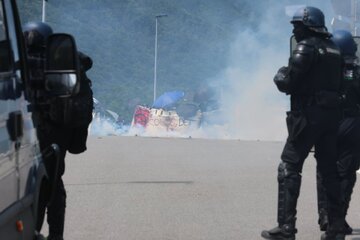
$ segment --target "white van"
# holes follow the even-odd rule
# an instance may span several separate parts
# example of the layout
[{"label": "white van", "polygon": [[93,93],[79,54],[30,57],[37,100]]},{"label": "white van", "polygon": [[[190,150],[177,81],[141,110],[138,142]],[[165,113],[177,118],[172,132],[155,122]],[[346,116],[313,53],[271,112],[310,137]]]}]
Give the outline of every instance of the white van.
[{"label": "white van", "polygon": [[[23,35],[15,0],[0,0],[0,240],[20,239],[31,240],[36,238],[35,228],[38,212],[38,202],[43,190],[51,185],[47,177],[45,162],[40,152],[36,132],[31,115],[32,104],[28,101],[29,89],[28,73],[26,52],[24,46]],[[73,69],[54,69],[54,61],[47,64],[53,67],[44,76],[49,86],[60,86],[68,94],[73,86],[69,86],[69,78],[75,79],[77,84],[78,71],[75,63]],[[62,36],[54,36],[49,44],[48,56],[68,44],[61,44],[63,40],[73,45],[69,52],[75,56],[76,47],[72,37],[57,34]],[[48,89],[49,94],[58,96],[62,94],[58,89]],[[50,156],[47,160],[52,161],[57,159]],[[56,154],[56,145],[52,150]]]}]

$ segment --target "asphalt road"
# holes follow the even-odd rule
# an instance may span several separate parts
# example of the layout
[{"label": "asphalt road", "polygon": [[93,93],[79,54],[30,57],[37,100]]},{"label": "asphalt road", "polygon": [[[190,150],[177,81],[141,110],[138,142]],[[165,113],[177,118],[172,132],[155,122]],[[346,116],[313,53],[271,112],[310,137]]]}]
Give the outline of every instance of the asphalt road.
[{"label": "asphalt road", "polygon": [[[274,227],[276,223],[277,189],[277,167],[283,143],[275,142],[157,138],[123,137],[108,136],[110,137],[89,137],[87,151],[79,155],[68,155],[66,161],[66,172],[64,177],[68,196],[65,235],[65,240],[239,240],[250,240],[261,239],[260,234],[261,230]],[[321,239],[317,223],[315,175],[315,159],[310,155],[304,166],[302,187],[298,203],[297,240]],[[360,240],[360,190],[358,184],[355,188],[348,218],[348,222],[355,228],[355,234],[345,239]]]}]

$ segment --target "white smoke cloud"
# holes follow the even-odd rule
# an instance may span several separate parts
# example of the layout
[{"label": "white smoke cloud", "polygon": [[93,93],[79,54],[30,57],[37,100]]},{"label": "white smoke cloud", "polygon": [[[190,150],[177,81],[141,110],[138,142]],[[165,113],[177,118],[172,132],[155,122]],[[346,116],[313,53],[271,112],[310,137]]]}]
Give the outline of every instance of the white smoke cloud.
[{"label": "white smoke cloud", "polygon": [[239,33],[236,40],[231,48],[231,55],[229,59],[230,64],[219,77],[227,85],[223,90],[221,106],[225,113],[224,119],[227,124],[224,135],[230,138],[235,138],[249,140],[285,140],[286,136],[285,113],[288,107],[288,97],[278,92],[276,87],[273,82],[273,77],[279,67],[287,64],[287,60],[289,56],[289,38],[291,34],[290,26],[282,27],[279,25],[291,25],[288,23],[279,24],[273,16],[274,9],[269,9],[268,13],[258,30],[248,29]]},{"label": "white smoke cloud", "polygon": [[289,97],[284,94],[279,92],[273,82],[273,78],[277,71],[280,67],[286,65],[290,54],[290,38],[292,29],[289,16],[288,21],[284,22],[279,21],[286,18],[274,17],[282,13],[284,15],[292,15],[297,8],[305,5],[309,5],[317,7],[323,10],[328,20],[333,14],[330,5],[330,1],[308,1],[295,6],[287,6],[279,2],[266,9],[263,16],[258,17],[262,19],[258,29],[252,29],[250,28],[240,31],[236,40],[231,48],[231,55],[229,58],[229,67],[222,72],[216,79],[224,83],[221,105],[224,112],[223,119],[227,124],[223,126],[217,126],[216,131],[212,131],[214,126],[209,126],[202,130],[201,136],[205,136],[225,138],[232,138],[248,140],[285,140],[287,136],[286,122],[285,121],[286,113],[289,109]]},{"label": "white smoke cloud", "polygon": [[[129,131],[121,134],[164,137],[189,137],[252,140],[275,140],[284,141],[287,136],[286,124],[285,120],[286,112],[289,108],[289,97],[279,92],[273,82],[273,78],[279,68],[287,64],[290,52],[290,39],[292,28],[289,18],[298,7],[306,5],[318,7],[324,11],[329,27],[333,13],[331,8],[330,1],[314,1],[297,2],[295,6],[288,6],[282,1],[273,2],[272,6],[267,7],[264,13],[258,17],[260,23],[256,28],[240,26],[238,35],[231,47],[228,63],[228,67],[212,79],[210,85],[218,85],[221,90],[221,110],[216,116],[221,124],[203,124],[201,128],[184,133],[170,132],[154,132],[148,133],[142,129]],[[258,7],[259,3],[254,3],[254,9]]]},{"label": "white smoke cloud", "polygon": [[128,132],[129,128],[129,126],[122,126],[113,121],[109,119],[97,117],[95,118],[94,118],[89,127],[89,135],[96,136],[102,136],[119,135],[123,135]]}]

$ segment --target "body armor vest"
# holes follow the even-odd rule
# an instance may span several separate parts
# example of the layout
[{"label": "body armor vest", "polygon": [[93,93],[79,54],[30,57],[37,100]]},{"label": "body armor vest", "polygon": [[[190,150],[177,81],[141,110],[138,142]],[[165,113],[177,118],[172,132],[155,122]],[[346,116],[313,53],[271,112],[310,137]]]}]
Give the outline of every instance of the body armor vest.
[{"label": "body armor vest", "polygon": [[296,95],[310,95],[312,96],[321,91],[332,91],[336,92],[340,90],[342,75],[342,60],[339,49],[334,44],[331,40],[314,37],[311,37],[298,43],[294,53],[292,62],[293,68],[297,70],[292,74],[291,78],[299,78],[297,79],[292,79],[297,82],[296,86],[293,90],[291,94]]}]

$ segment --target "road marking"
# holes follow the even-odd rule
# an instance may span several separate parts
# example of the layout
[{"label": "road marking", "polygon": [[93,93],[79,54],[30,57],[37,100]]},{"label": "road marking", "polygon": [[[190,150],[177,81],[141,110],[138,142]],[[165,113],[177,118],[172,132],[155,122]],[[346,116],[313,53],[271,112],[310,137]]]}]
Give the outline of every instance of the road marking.
[{"label": "road marking", "polygon": [[135,184],[192,184],[195,182],[191,181],[130,181],[132,182],[128,182],[126,183]]},{"label": "road marking", "polygon": [[72,186],[89,185],[109,185],[128,184],[194,184],[194,181],[131,181],[127,182],[101,182],[95,183],[97,182],[83,183],[68,183],[64,185],[68,186]]}]

